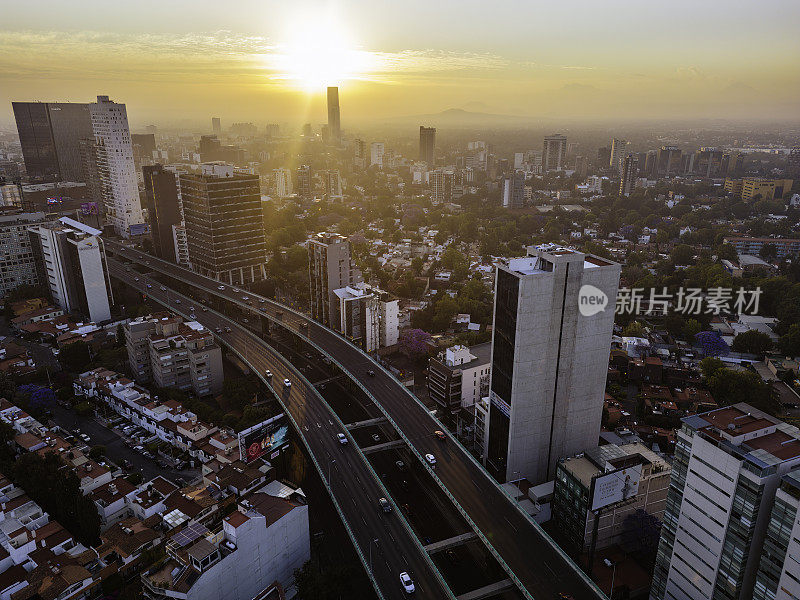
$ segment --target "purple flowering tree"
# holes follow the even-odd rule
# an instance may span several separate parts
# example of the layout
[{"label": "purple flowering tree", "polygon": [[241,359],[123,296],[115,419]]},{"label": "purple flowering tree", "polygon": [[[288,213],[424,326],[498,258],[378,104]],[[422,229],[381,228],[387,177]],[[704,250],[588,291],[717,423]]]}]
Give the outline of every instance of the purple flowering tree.
[{"label": "purple flowering tree", "polygon": [[406,331],[400,336],[399,343],[402,351],[411,358],[416,359],[420,359],[427,355],[432,347],[429,344],[431,339],[431,335],[421,329],[411,329]]},{"label": "purple flowering tree", "polygon": [[700,347],[705,358],[707,357],[725,356],[729,354],[730,349],[727,343],[722,339],[718,333],[711,331],[702,331],[694,335],[695,345]]}]

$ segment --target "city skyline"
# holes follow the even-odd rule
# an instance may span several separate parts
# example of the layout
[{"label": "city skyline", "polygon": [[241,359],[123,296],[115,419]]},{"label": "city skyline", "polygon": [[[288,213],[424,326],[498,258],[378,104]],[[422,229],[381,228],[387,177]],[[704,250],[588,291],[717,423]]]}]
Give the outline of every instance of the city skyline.
[{"label": "city skyline", "polygon": [[257,119],[325,122],[325,86],[338,85],[346,98],[345,121],[398,117],[437,112],[451,108],[532,118],[796,119],[800,114],[793,99],[800,88],[799,44],[790,27],[800,15],[800,5],[774,0],[762,4],[709,2],[688,12],[688,2],[628,12],[626,2],[598,5],[577,1],[565,6],[500,4],[488,14],[481,3],[442,4],[430,10],[417,3],[403,5],[316,2],[296,3],[291,9],[248,3],[227,14],[178,3],[158,7],[160,18],[153,24],[147,3],[121,7],[86,1],[68,11],[54,3],[9,7],[0,34],[0,127],[12,126],[11,99],[85,102],[100,93],[124,98],[131,107],[134,126],[183,120],[201,121],[218,112],[224,121]]}]

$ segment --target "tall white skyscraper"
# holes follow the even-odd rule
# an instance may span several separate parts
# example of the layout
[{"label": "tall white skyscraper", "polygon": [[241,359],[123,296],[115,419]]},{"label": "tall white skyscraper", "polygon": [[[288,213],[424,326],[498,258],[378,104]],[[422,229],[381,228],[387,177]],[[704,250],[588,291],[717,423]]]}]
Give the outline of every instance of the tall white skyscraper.
[{"label": "tall white skyscraper", "polygon": [[538,485],[554,477],[558,460],[598,445],[620,265],[604,259],[553,245],[528,248],[527,256],[497,263],[494,312],[487,467],[499,481],[524,479]]},{"label": "tall white skyscraper", "polygon": [[292,176],[290,169],[283,167],[274,170],[275,185],[276,195],[280,198],[284,198],[292,195],[293,191]]},{"label": "tall white skyscraper", "polygon": [[97,166],[105,209],[106,222],[112,225],[117,233],[124,237],[144,233],[144,220],[140,200],[132,147],[125,105],[111,101],[108,96],[97,96],[97,102],[89,105],[97,159]]},{"label": "tall white skyscraper", "polygon": [[383,168],[383,163],[385,151],[385,144],[382,142],[373,142],[371,145],[370,166],[376,165],[380,168]]}]

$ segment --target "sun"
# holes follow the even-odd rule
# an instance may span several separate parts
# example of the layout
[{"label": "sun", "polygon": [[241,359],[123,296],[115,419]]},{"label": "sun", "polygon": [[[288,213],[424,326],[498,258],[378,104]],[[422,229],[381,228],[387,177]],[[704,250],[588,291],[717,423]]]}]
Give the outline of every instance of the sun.
[{"label": "sun", "polygon": [[317,92],[328,86],[339,86],[348,80],[362,78],[373,67],[370,53],[357,49],[345,31],[334,19],[306,16],[293,21],[287,32],[287,41],[278,45],[277,51],[274,57],[274,64],[279,78],[288,80],[294,85],[311,92]]}]

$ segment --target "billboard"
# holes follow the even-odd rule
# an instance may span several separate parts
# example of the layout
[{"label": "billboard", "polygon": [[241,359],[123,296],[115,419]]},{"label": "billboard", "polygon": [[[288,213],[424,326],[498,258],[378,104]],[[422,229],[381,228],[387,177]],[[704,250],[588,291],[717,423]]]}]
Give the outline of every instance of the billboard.
[{"label": "billboard", "polygon": [[140,224],[133,224],[129,225],[129,232],[131,236],[144,235],[149,233],[149,227],[145,222]]},{"label": "billboard", "polygon": [[623,501],[636,495],[638,491],[642,465],[639,464],[599,475],[594,478],[591,506],[592,511]]},{"label": "billboard", "polygon": [[286,416],[282,413],[242,431],[238,434],[240,457],[243,462],[249,463],[268,454],[273,459],[288,443],[289,428]]}]

